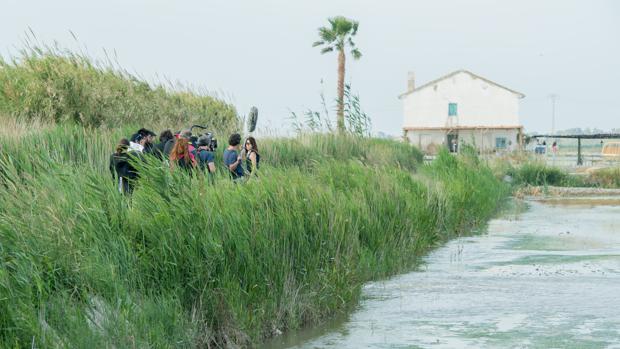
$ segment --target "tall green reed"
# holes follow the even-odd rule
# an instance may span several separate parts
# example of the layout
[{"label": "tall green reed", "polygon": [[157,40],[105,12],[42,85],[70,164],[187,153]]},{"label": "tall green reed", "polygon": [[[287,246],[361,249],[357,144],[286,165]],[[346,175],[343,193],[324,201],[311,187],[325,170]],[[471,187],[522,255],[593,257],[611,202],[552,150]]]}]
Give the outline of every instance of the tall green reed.
[{"label": "tall green reed", "polygon": [[235,344],[252,345],[280,330],[292,329],[318,321],[355,303],[364,282],[410,268],[424,252],[453,236],[465,233],[472,224],[480,224],[489,216],[508,191],[474,155],[457,157],[443,152],[432,165],[421,165],[419,152],[408,145],[388,141],[319,135],[261,142],[263,162],[259,178],[240,186],[230,182],[225,174],[219,174],[214,186],[201,176],[189,176],[152,160],[140,167],[141,178],[132,197],[119,195],[105,166],[114,140],[125,132],[95,133],[78,127],[60,126],[34,136],[0,139],[4,151],[0,155],[0,238],[0,345],[7,347],[56,347],[202,347]]}]

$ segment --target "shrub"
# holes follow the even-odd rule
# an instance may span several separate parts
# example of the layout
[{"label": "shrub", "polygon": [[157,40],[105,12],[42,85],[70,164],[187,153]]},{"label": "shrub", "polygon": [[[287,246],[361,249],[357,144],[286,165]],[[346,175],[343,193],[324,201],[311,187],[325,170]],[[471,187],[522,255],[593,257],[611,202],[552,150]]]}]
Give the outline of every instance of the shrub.
[{"label": "shrub", "polygon": [[111,64],[105,65],[93,61],[87,57],[53,48],[44,47],[24,50],[21,56],[8,61],[0,58],[0,117],[50,123],[67,122],[92,127],[106,126],[115,127],[128,124],[149,126],[164,125],[171,127],[180,127],[194,123],[205,123],[217,129],[238,129],[239,121],[233,106],[210,96],[200,95],[187,90],[169,90],[160,85],[154,86],[124,71],[113,68]]},{"label": "shrub", "polygon": [[569,177],[568,173],[556,167],[551,167],[541,163],[535,162],[529,162],[519,166],[521,167],[511,169],[508,174],[512,176],[516,184],[525,184],[537,186],[545,185],[558,186],[564,185],[569,181]]},{"label": "shrub", "polygon": [[608,168],[596,170],[588,175],[587,182],[595,186],[606,188],[620,188],[620,167],[611,167],[613,168]]}]

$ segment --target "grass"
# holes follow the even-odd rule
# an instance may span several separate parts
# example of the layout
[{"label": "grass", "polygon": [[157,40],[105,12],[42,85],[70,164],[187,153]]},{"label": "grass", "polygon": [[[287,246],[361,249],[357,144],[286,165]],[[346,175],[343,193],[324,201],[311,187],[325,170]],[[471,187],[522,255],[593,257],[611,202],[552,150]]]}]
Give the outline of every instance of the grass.
[{"label": "grass", "polygon": [[20,56],[7,59],[0,58],[0,120],[4,121],[18,119],[23,122],[58,123],[70,123],[83,125],[89,127],[109,127],[114,128],[120,125],[141,125],[154,128],[161,125],[172,127],[183,127],[196,123],[206,124],[219,130],[239,128],[239,121],[235,108],[229,104],[207,95],[171,84],[167,87],[161,85],[152,85],[109,62],[104,63],[95,61],[84,55],[77,54],[51,46],[32,46],[21,51]]},{"label": "grass", "polygon": [[107,172],[107,157],[116,139],[123,135],[124,130],[94,132],[87,128],[66,125],[52,127],[18,136],[1,136],[0,237],[0,347],[136,347],[201,347],[234,345],[251,346],[278,332],[317,322],[356,303],[362,283],[411,268],[426,251],[488,219],[509,191],[473,156],[454,157],[443,152],[433,164],[421,165],[418,150],[400,143],[368,139],[313,135],[260,142],[263,162],[259,179],[245,185],[234,185],[221,173],[214,187],[201,177],[190,178],[153,161],[142,168],[143,177],[131,199],[118,194]]},{"label": "grass", "polygon": [[565,171],[557,167],[553,167],[539,162],[527,162],[516,168],[510,168],[507,173],[512,176],[516,184],[524,184],[538,186],[544,186],[548,185],[555,186],[565,186],[569,181],[569,174]]},{"label": "grass", "polygon": [[593,170],[583,175],[570,174],[565,170],[558,167],[550,166],[540,162],[530,161],[524,163],[516,166],[508,165],[501,165],[496,168],[496,176],[499,172],[501,177],[506,174],[512,177],[514,184],[518,185],[543,186],[580,187],[615,188],[620,188],[620,168],[614,167]]},{"label": "grass", "polygon": [[620,188],[620,167],[612,167],[610,168],[599,169],[591,172],[588,177],[588,183],[595,186],[605,188]]}]

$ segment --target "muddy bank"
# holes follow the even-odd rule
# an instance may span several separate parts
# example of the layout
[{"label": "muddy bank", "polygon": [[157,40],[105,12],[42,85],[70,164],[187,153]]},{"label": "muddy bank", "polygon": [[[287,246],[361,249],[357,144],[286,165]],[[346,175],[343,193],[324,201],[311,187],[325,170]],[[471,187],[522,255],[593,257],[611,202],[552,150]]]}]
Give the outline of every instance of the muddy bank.
[{"label": "muddy bank", "polygon": [[567,187],[545,186],[529,186],[518,189],[515,193],[515,197],[519,198],[534,197],[532,198],[541,197],[582,197],[589,196],[587,197],[600,196],[618,196],[620,200],[620,189],[591,188],[587,187]]}]

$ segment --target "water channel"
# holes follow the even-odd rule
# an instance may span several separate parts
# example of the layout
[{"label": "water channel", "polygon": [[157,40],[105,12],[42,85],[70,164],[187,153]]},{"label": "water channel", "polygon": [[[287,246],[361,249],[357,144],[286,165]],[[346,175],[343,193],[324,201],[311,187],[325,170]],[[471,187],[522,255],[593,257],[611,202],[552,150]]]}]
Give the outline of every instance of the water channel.
[{"label": "water channel", "polygon": [[284,335],[266,344],[266,348],[601,348],[620,348],[620,198],[574,198],[534,201],[514,205],[515,209],[490,222],[486,234],[456,239],[427,256],[420,270],[365,285],[360,305],[351,314],[320,327]]}]

